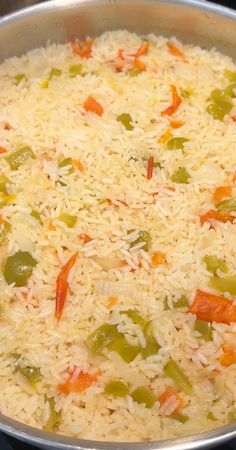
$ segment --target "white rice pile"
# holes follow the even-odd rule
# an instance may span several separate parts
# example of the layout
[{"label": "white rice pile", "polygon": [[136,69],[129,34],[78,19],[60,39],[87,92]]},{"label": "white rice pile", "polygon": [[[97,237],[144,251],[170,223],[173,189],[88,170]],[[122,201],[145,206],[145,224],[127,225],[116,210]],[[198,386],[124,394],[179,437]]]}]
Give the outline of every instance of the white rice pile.
[{"label": "white rice pile", "polygon": [[[7,198],[2,194],[1,218],[11,224],[11,229],[2,241],[0,251],[3,268],[7,257],[19,251],[29,252],[38,263],[24,287],[6,284],[2,269],[0,276],[1,293],[0,382],[0,412],[36,428],[43,428],[49,417],[49,402],[44,399],[53,397],[60,420],[55,424],[55,432],[80,438],[110,441],[143,441],[164,439],[199,432],[229,423],[229,412],[234,411],[236,398],[236,365],[223,366],[220,362],[225,340],[235,338],[236,324],[213,323],[213,339],[207,342],[194,330],[195,316],[187,312],[187,308],[175,309],[173,303],[184,294],[191,305],[197,289],[218,294],[207,285],[211,276],[203,260],[206,255],[214,255],[227,262],[230,274],[236,273],[236,223],[217,223],[213,229],[207,222],[201,226],[198,215],[214,207],[212,197],[217,186],[232,185],[232,177],[236,169],[236,123],[227,115],[223,121],[216,120],[205,111],[212,89],[226,87],[225,69],[236,71],[231,59],[213,50],[209,51],[172,41],[185,53],[186,59],[170,54],[164,37],[148,36],[149,52],[139,57],[147,69],[134,77],[124,71],[116,72],[112,66],[119,49],[124,49],[128,55],[137,51],[144,39],[126,31],[106,32],[94,41],[90,59],[74,55],[70,45],[51,45],[5,61],[0,67],[0,146],[8,151],[0,156],[0,174],[8,177]],[[103,354],[94,356],[87,345],[87,337],[103,323],[116,323],[129,342],[143,347],[146,343],[142,328],[120,311],[135,310],[146,320],[153,320],[155,338],[161,348],[157,354],[144,359],[140,353],[129,365],[114,351],[105,349]],[[145,386],[155,394],[157,400],[151,409],[135,402],[131,395],[116,398],[103,392],[108,383],[117,379],[126,384],[131,392],[139,386]],[[69,287],[61,320],[57,323],[54,316],[56,279],[62,267],[78,251],[78,257],[69,277]],[[168,385],[174,388],[182,400],[182,414],[189,417],[183,424],[163,413],[159,398]],[[99,370],[98,379],[82,392],[61,393],[58,387],[68,379],[69,374],[89,373]],[[193,386],[191,395],[180,391],[172,379],[165,376],[163,369],[170,357],[176,361]],[[29,145],[37,157],[28,160],[16,170],[11,170],[5,156],[21,147]],[[14,353],[19,354],[22,366],[40,368],[41,379],[34,388],[17,368]],[[160,115],[172,102],[170,85],[175,85],[179,93],[189,92],[173,116]],[[171,135],[188,138],[183,149],[168,149],[163,137],[169,129]],[[91,94],[105,110],[102,116],[84,110],[84,102]],[[140,243],[133,248],[130,244],[138,238],[141,230],[149,232],[152,238],[151,248],[146,252]],[[65,168],[58,168],[58,162],[68,157],[83,164],[83,172],[76,167],[71,174]],[[171,176],[180,167],[185,167],[190,176],[188,184],[173,183]],[[128,131],[116,117],[124,113],[131,114],[133,129]],[[147,159],[151,155],[162,167],[154,167],[152,179],[147,180]],[[78,217],[75,226],[70,228],[59,219],[64,212]],[[82,63],[84,76],[69,77],[69,66]],[[153,268],[152,258],[157,251],[165,254],[166,262]],[[43,87],[52,68],[61,69],[61,75],[52,77],[47,88]],[[172,129],[169,122],[174,119],[183,121],[181,128]],[[33,209],[41,214],[41,223],[30,215]],[[93,239],[85,244],[81,235],[86,233]],[[19,74],[25,75],[17,85],[15,77]]]}]

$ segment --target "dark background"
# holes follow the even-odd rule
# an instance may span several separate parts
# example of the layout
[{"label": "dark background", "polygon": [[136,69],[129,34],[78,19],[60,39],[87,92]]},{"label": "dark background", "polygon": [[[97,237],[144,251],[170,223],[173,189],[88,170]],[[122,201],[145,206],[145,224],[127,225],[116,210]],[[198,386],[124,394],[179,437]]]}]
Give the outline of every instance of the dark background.
[{"label": "dark background", "polygon": [[[34,3],[40,3],[40,1],[46,1],[44,0],[0,0],[0,16],[20,8],[24,6],[29,6]],[[7,437],[0,433],[0,450],[37,450],[31,446],[24,444],[26,443],[21,443],[12,438]],[[236,0],[210,0],[214,3],[219,4],[236,9]],[[220,450],[236,450],[236,441],[235,441],[220,447],[216,447]]]}]

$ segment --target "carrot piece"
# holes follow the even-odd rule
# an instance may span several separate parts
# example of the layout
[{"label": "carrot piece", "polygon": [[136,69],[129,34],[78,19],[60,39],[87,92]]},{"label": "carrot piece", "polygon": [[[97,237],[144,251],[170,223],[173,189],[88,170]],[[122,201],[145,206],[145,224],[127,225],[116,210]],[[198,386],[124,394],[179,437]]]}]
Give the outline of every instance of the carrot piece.
[{"label": "carrot piece", "polygon": [[118,298],[116,297],[111,297],[108,299],[107,306],[109,309],[116,305],[118,302]]},{"label": "carrot piece", "polygon": [[157,267],[162,264],[166,264],[167,260],[166,262],[166,257],[164,253],[160,252],[156,252],[154,253],[153,254],[151,259],[151,263],[152,267]]},{"label": "carrot piece", "polygon": [[177,129],[183,126],[184,124],[184,122],[180,120],[172,120],[171,122],[170,120],[170,125],[173,129]]},{"label": "carrot piece", "polygon": [[159,398],[160,406],[161,406],[160,410],[163,415],[169,415],[176,411],[181,409],[181,399],[177,392],[172,388],[168,386],[169,387],[166,387],[164,391]]},{"label": "carrot piece", "polygon": [[172,134],[170,129],[168,129],[160,138],[158,141],[158,143],[160,143],[164,144],[168,142],[172,137]]},{"label": "carrot piece", "polygon": [[153,174],[154,158],[153,156],[150,156],[148,160],[147,175],[147,179],[150,180],[152,178]]},{"label": "carrot piece", "polygon": [[139,59],[135,59],[133,63],[133,67],[139,69],[141,71],[145,71],[146,69],[146,65]]},{"label": "carrot piece", "polygon": [[232,119],[235,123],[236,121],[236,115],[234,116],[232,116]]},{"label": "carrot piece", "polygon": [[221,356],[219,360],[220,364],[225,367],[228,367],[233,364],[236,364],[236,345],[235,343],[236,333],[232,333],[232,341],[228,341],[224,342],[223,347],[223,352],[224,352]]},{"label": "carrot piece", "polygon": [[232,187],[230,186],[221,186],[217,188],[216,188],[213,195],[213,198],[215,202],[219,202],[221,200],[226,197],[230,197],[232,194]]},{"label": "carrot piece", "polygon": [[78,55],[83,58],[88,58],[91,56],[92,52],[93,40],[77,40],[70,42],[73,52],[76,55]]},{"label": "carrot piece", "polygon": [[3,125],[4,130],[10,131],[9,130],[13,128],[11,126],[8,122],[4,122]]},{"label": "carrot piece", "polygon": [[175,192],[176,190],[177,189],[173,186],[167,185],[169,186],[165,186],[165,188],[171,191]]},{"label": "carrot piece", "polygon": [[190,306],[188,311],[193,314],[195,314],[198,319],[209,322],[225,323],[228,324],[231,322],[236,322],[236,306],[234,306],[232,302],[224,297],[211,294],[204,292],[200,290],[197,290],[193,304]]},{"label": "carrot piece", "polygon": [[82,239],[84,243],[85,244],[92,241],[93,240],[90,236],[85,233],[80,234],[80,239]]},{"label": "carrot piece", "polygon": [[234,172],[232,181],[235,182],[236,180],[236,172],[235,174]]},{"label": "carrot piece", "polygon": [[210,210],[205,213],[206,214],[200,215],[200,222],[202,226],[205,222],[209,222],[213,227],[212,222],[213,220],[219,221],[224,223],[231,222],[231,223],[235,221],[233,220],[236,220],[236,217],[233,216],[227,213],[220,212],[212,210]]},{"label": "carrot piece", "polygon": [[84,172],[84,166],[79,160],[75,160],[74,162],[76,167],[82,172]]},{"label": "carrot piece", "polygon": [[169,41],[167,44],[169,53],[174,56],[181,58],[185,60],[186,58],[186,57],[183,51],[174,44],[173,42]]},{"label": "carrot piece", "polygon": [[89,96],[84,103],[84,108],[88,113],[89,111],[95,113],[100,116],[102,116],[104,111],[103,107],[97,101],[93,96]]},{"label": "carrot piece", "polygon": [[67,279],[70,271],[73,266],[74,265],[78,255],[77,251],[67,262],[62,268],[58,276],[57,275],[56,286],[56,297],[55,314],[55,318],[59,321],[61,317],[64,306],[67,293],[69,286]]},{"label": "carrot piece", "polygon": [[118,58],[122,60],[125,60],[125,58],[123,54],[124,50],[123,49],[119,49],[118,52]]},{"label": "carrot piece", "polygon": [[82,371],[80,371],[77,377],[75,377],[77,369],[75,369],[71,374],[70,378],[63,384],[59,384],[59,389],[60,393],[67,395],[71,393],[82,393],[88,388],[96,381],[98,376],[100,373],[100,371],[98,371],[94,374],[90,374]]},{"label": "carrot piece", "polygon": [[178,94],[176,86],[172,85],[171,84],[172,98],[172,105],[168,107],[168,108],[161,112],[161,115],[169,115],[169,116],[176,112],[176,111],[182,102],[182,100],[180,96]]},{"label": "carrot piece", "polygon": [[4,147],[0,147],[0,154],[6,153],[7,151]]},{"label": "carrot piece", "polygon": [[147,42],[143,42],[137,51],[135,55],[135,58],[138,58],[143,55],[147,54],[149,46],[149,43]]}]

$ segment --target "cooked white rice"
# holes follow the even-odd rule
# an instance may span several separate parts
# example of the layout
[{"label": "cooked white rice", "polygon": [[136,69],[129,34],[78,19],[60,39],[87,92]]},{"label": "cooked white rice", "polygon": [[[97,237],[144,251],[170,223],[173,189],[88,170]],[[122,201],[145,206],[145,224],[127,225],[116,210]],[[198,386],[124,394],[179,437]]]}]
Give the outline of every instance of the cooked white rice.
[{"label": "cooked white rice", "polygon": [[[211,276],[203,260],[205,255],[215,255],[227,263],[230,275],[236,273],[236,223],[219,223],[212,229],[207,221],[202,227],[198,215],[213,208],[213,193],[219,185],[231,186],[236,167],[236,125],[232,118],[235,109],[220,122],[205,111],[212,89],[226,87],[225,69],[236,71],[232,60],[214,50],[208,51],[172,40],[186,55],[185,59],[169,54],[166,38],[150,35],[148,53],[140,57],[147,69],[134,78],[124,71],[116,72],[109,61],[117,60],[117,51],[124,48],[128,55],[137,51],[144,39],[126,31],[106,32],[94,41],[91,57],[87,59],[73,54],[71,45],[51,45],[5,61],[0,67],[0,146],[8,150],[0,157],[0,173],[8,177],[7,193],[16,197],[3,197],[1,218],[11,224],[11,230],[2,241],[0,249],[3,267],[7,257],[19,251],[29,252],[38,262],[25,287],[15,287],[7,284],[1,270],[1,313],[0,406],[1,413],[37,428],[43,428],[49,416],[49,404],[45,397],[54,397],[56,410],[62,418],[55,426],[57,433],[82,438],[108,441],[141,441],[165,439],[199,432],[226,424],[235,410],[236,392],[236,363],[225,367],[220,362],[225,341],[236,337],[236,324],[213,323],[213,339],[206,343],[194,329],[195,316],[187,312],[187,308],[174,309],[174,302],[184,294],[192,304],[197,289],[218,294],[207,285]],[[147,320],[154,320],[154,336],[161,348],[157,354],[144,359],[140,354],[128,365],[115,351],[105,350],[102,355],[93,356],[86,342],[91,332],[104,323],[117,324],[120,332],[124,333],[129,343],[146,347],[142,328],[119,311],[134,309]],[[133,400],[131,394],[118,399],[103,393],[108,382],[118,379],[128,385],[130,392],[140,386],[147,386],[156,396],[157,402],[149,409]],[[78,251],[79,255],[69,277],[69,289],[61,319],[58,324],[54,317],[56,279],[63,265]],[[98,368],[100,376],[83,392],[64,395],[57,387],[66,382],[69,373],[90,372]],[[173,387],[183,400],[182,414],[189,417],[184,424],[164,413],[159,400],[166,386]],[[162,370],[170,357],[177,362],[193,386],[192,394],[184,394]],[[37,158],[28,160],[16,170],[11,170],[5,156],[25,145],[30,146]],[[20,365],[40,368],[42,379],[33,388],[14,364],[14,353],[21,355]],[[180,95],[184,88],[192,93],[171,117],[160,113],[172,103],[170,85],[175,85]],[[188,138],[183,150],[169,150],[161,138],[168,130],[173,135]],[[105,110],[102,116],[84,110],[83,103],[91,94]],[[84,170],[75,169],[70,175],[65,168],[58,168],[58,163],[67,156],[82,163]],[[133,248],[129,245],[139,237],[140,230],[148,231],[152,238],[152,247],[146,252],[140,242]],[[185,167],[191,177],[188,184],[173,183],[170,176],[180,167]],[[58,217],[65,212],[77,216],[76,226],[69,228]],[[132,116],[133,129],[129,131],[116,118],[124,112]],[[155,167],[151,179],[147,180],[147,159],[151,154],[161,167]],[[68,72],[70,65],[83,64],[84,76],[69,77]],[[152,256],[159,251],[166,255],[166,263],[152,267]],[[42,87],[52,68],[61,69],[61,75],[52,77],[47,88]],[[174,119],[184,121],[182,128],[172,129],[169,122]],[[41,223],[31,216],[32,209],[41,213]],[[84,232],[93,239],[85,245],[81,238]],[[15,78],[18,73],[26,75],[17,85]],[[163,308],[166,296],[169,309]]]}]

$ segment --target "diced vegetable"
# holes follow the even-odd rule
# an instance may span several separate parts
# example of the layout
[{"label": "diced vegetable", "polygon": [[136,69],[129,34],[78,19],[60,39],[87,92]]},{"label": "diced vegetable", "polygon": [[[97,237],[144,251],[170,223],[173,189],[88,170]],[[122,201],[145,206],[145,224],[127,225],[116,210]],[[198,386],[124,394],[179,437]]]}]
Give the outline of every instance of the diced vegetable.
[{"label": "diced vegetable", "polygon": [[67,171],[70,175],[72,173],[74,169],[73,165],[73,161],[72,158],[69,157],[64,159],[58,164],[59,169],[60,168],[67,167]]},{"label": "diced vegetable", "polygon": [[115,397],[124,397],[129,394],[129,387],[119,380],[117,380],[107,384],[104,390],[105,394],[109,394]]},{"label": "diced vegetable", "polygon": [[176,411],[180,409],[181,405],[181,399],[178,393],[172,388],[168,386],[167,386],[164,391],[159,398],[160,406],[160,410],[161,414],[168,416],[172,414]]},{"label": "diced vegetable", "polygon": [[148,251],[151,248],[152,240],[150,233],[146,231],[140,231],[139,234],[139,236],[135,241],[131,242],[130,247],[131,248],[135,246],[139,243],[142,243],[143,241],[143,246],[141,247],[144,251]]},{"label": "diced vegetable", "polygon": [[223,353],[220,357],[219,361],[222,366],[227,367],[231,366],[232,364],[236,364],[236,344],[233,342],[225,342],[223,345]]},{"label": "diced vegetable", "polygon": [[2,193],[0,196],[1,201],[2,200],[0,204],[2,206],[4,206],[10,203],[13,203],[16,198],[16,195],[12,194],[11,195],[7,195]]},{"label": "diced vegetable", "polygon": [[140,68],[136,67],[134,68],[129,71],[128,70],[128,75],[131,77],[135,77],[139,75],[141,72],[142,74],[142,70]]},{"label": "diced vegetable", "polygon": [[146,340],[146,344],[144,348],[142,348],[142,355],[144,359],[152,355],[157,354],[160,348],[160,347],[155,338],[153,332],[153,321],[148,321],[144,327],[143,332]]},{"label": "diced vegetable", "polygon": [[135,59],[133,62],[133,67],[136,69],[140,70],[140,72],[142,72],[146,70],[146,65],[139,59]]},{"label": "diced vegetable", "polygon": [[126,130],[130,131],[133,130],[132,119],[131,115],[128,113],[123,113],[117,116],[117,121],[122,123],[126,129]]},{"label": "diced vegetable", "polygon": [[149,43],[146,41],[144,41],[141,45],[137,51],[134,56],[135,56],[135,60],[136,59],[143,55],[147,54],[149,46]]},{"label": "diced vegetable", "polygon": [[206,255],[204,258],[204,262],[206,263],[207,269],[210,272],[214,274],[216,274],[217,270],[219,270],[222,272],[226,273],[228,272],[228,268],[227,265],[224,260],[218,258],[217,256],[213,255]]},{"label": "diced vegetable", "polygon": [[26,252],[19,251],[11,256],[7,258],[5,265],[3,274],[6,282],[10,284],[14,283],[16,287],[25,286],[27,283],[28,279],[31,275],[34,267],[36,266],[37,262],[31,255],[30,253]]},{"label": "diced vegetable", "polygon": [[166,259],[166,255],[164,253],[160,252],[154,252],[151,259],[151,263],[152,267],[159,267],[157,266],[165,264],[167,263]]},{"label": "diced vegetable", "polygon": [[108,324],[103,324],[98,328],[91,333],[88,338],[87,341],[88,346],[92,353],[97,354],[101,353],[104,349],[116,339],[120,334],[117,329],[116,325]]},{"label": "diced vegetable", "polygon": [[24,73],[20,73],[18,75],[17,73],[14,77],[15,83],[17,86],[22,80],[26,80],[26,75]]},{"label": "diced vegetable", "polygon": [[182,102],[182,100],[180,96],[178,94],[177,88],[173,85],[171,85],[172,97],[172,105],[170,106],[161,113],[163,115],[171,115],[175,113]]},{"label": "diced vegetable", "polygon": [[206,341],[211,341],[213,338],[212,328],[212,324],[209,322],[198,319],[196,319],[195,322],[193,330],[198,332],[201,336],[200,337]]},{"label": "diced vegetable", "polygon": [[56,283],[56,295],[55,314],[55,318],[59,321],[61,317],[63,310],[67,293],[69,286],[67,279],[70,271],[73,266],[74,265],[78,255],[77,251],[67,262],[62,268],[57,278]]},{"label": "diced vegetable", "polygon": [[7,195],[8,193],[6,185],[11,182],[9,180],[5,175],[1,174],[0,177],[0,192],[3,193]]},{"label": "diced vegetable", "polygon": [[41,224],[42,222],[41,218],[41,214],[37,211],[36,210],[32,210],[31,215],[33,217]]},{"label": "diced vegetable", "polygon": [[192,386],[187,377],[177,363],[172,359],[170,359],[166,364],[164,367],[164,372],[165,376],[171,379],[179,390],[183,391],[188,394],[192,392]]},{"label": "diced vegetable", "polygon": [[218,420],[216,418],[210,410],[207,415],[207,419],[211,421],[213,421]]},{"label": "diced vegetable", "polygon": [[158,143],[165,144],[172,138],[172,134],[170,129],[166,129],[168,130],[159,138]]},{"label": "diced vegetable", "polygon": [[184,143],[185,143],[190,140],[189,139],[182,137],[175,137],[173,138],[167,142],[167,147],[169,150],[182,149],[183,151],[184,147]]},{"label": "diced vegetable", "polygon": [[82,64],[75,64],[77,65],[71,65],[69,68],[69,72],[71,78],[72,76],[72,78],[82,74],[82,68],[83,68]]},{"label": "diced vegetable", "polygon": [[163,302],[164,309],[163,307],[164,311],[168,311],[170,309],[168,303],[168,298],[166,295]]},{"label": "diced vegetable", "polygon": [[213,197],[214,202],[220,202],[223,198],[228,197],[230,197],[232,194],[232,187],[230,186],[221,186],[217,188],[216,188],[214,192]]},{"label": "diced vegetable", "polygon": [[236,86],[236,82],[229,84],[224,90],[225,95],[230,97],[233,98],[235,97]]},{"label": "diced vegetable", "polygon": [[186,296],[184,295],[182,295],[174,304],[174,308],[176,309],[180,308],[184,308],[188,307],[188,300]]},{"label": "diced vegetable", "polygon": [[139,346],[132,345],[126,340],[125,336],[120,333],[119,336],[114,339],[109,345],[109,349],[118,353],[121,358],[127,363],[129,363],[133,361],[136,357],[140,350]]},{"label": "diced vegetable", "polygon": [[77,216],[71,215],[67,213],[62,213],[59,218],[66,226],[67,224],[67,227],[72,228],[76,225],[77,220]]},{"label": "diced vegetable", "polygon": [[77,372],[76,374],[77,369],[75,369],[71,374],[69,378],[64,384],[60,384],[59,387],[59,391],[64,394],[67,395],[73,392],[76,393],[82,393],[87,389],[96,381],[97,381],[98,375],[100,374],[100,370],[92,374],[86,372],[80,371],[76,377]]},{"label": "diced vegetable", "polygon": [[224,200],[223,200],[219,202],[215,205],[218,211],[227,212],[236,211],[236,198],[232,198]]},{"label": "diced vegetable", "polygon": [[228,92],[220,89],[214,89],[211,94],[211,98],[212,102],[207,106],[206,111],[216,119],[219,120],[223,120],[225,115],[229,113],[233,106],[233,104],[231,99],[232,93],[229,97]]},{"label": "diced vegetable", "polygon": [[61,418],[61,414],[60,410],[58,413],[55,409],[55,401],[53,397],[52,398],[48,398],[46,395],[45,399],[47,403],[48,401],[49,407],[49,415],[48,419],[46,423],[43,427],[43,430],[49,432],[53,432],[57,424],[60,422]]},{"label": "diced vegetable", "polygon": [[235,221],[236,219],[236,217],[233,216],[227,213],[220,212],[212,210],[210,210],[205,213],[206,214],[200,215],[200,222],[202,226],[205,222],[209,222],[211,225],[212,227],[212,222],[215,221],[219,221],[225,223],[229,222],[231,223]]},{"label": "diced vegetable", "polygon": [[0,155],[6,153],[7,151],[8,150],[4,147],[0,146]]},{"label": "diced vegetable", "polygon": [[25,366],[27,367],[20,367],[17,369],[26,379],[34,389],[36,388],[38,381],[39,383],[42,379],[42,375],[40,369],[35,367]]},{"label": "diced vegetable", "polygon": [[147,179],[150,180],[152,178],[153,174],[154,161],[154,157],[152,156],[150,156],[148,160],[147,175]]},{"label": "diced vegetable", "polygon": [[50,73],[49,75],[49,79],[50,81],[53,77],[57,77],[61,76],[62,72],[60,69],[56,68],[52,68]]},{"label": "diced vegetable", "polygon": [[104,111],[104,110],[100,103],[91,95],[88,97],[87,97],[86,101],[85,101],[83,106],[84,106],[85,111],[90,112],[92,112],[96,114],[101,117],[103,115]]},{"label": "diced vegetable", "polygon": [[186,168],[182,167],[181,167],[175,171],[172,176],[171,179],[173,182],[181,184],[187,184],[189,182],[190,176],[187,171]]},{"label": "diced vegetable", "polygon": [[229,412],[228,417],[228,422],[231,423],[235,423],[236,421],[236,408],[234,409],[233,410]]},{"label": "diced vegetable", "polygon": [[84,244],[91,242],[93,240],[90,236],[85,233],[82,233],[82,235],[81,233],[79,237],[81,237],[79,238],[83,240]]},{"label": "diced vegetable", "polygon": [[4,240],[9,232],[10,232],[11,228],[11,224],[9,222],[5,221],[1,222],[0,220],[0,243]]},{"label": "diced vegetable", "polygon": [[185,415],[175,412],[176,413],[174,413],[169,416],[170,418],[179,422],[183,424],[187,422],[189,420],[189,416]]},{"label": "diced vegetable", "polygon": [[170,121],[170,125],[173,129],[177,129],[183,126],[184,124],[184,122],[180,120],[172,120]]},{"label": "diced vegetable", "polygon": [[14,152],[12,152],[8,157],[7,155],[6,160],[9,164],[12,170],[16,170],[25,162],[30,159],[35,159],[35,155],[32,150],[29,146],[25,146],[20,148]]},{"label": "diced vegetable", "polygon": [[149,389],[146,387],[140,386],[131,393],[131,398],[132,396],[133,400],[140,404],[144,404],[146,408],[147,408],[151,409],[154,405],[157,400],[157,398],[155,394]]},{"label": "diced vegetable", "polygon": [[209,286],[221,292],[227,292],[231,294],[232,295],[236,295],[236,276],[234,275],[229,275],[231,276],[221,277],[223,278],[213,277],[211,278],[209,284]]},{"label": "diced vegetable", "polygon": [[40,87],[43,89],[47,89],[49,85],[49,80],[47,79],[45,80],[41,80],[40,83]]},{"label": "diced vegetable", "polygon": [[225,323],[227,324],[231,322],[236,322],[236,306],[233,305],[231,301],[223,297],[214,295],[204,292],[200,290],[197,290],[193,304],[189,308],[189,312],[196,315],[198,319],[209,322]]},{"label": "diced vegetable", "polygon": [[185,99],[189,99],[192,95],[194,92],[195,91],[191,88],[180,88],[180,92],[182,97]]},{"label": "diced vegetable", "polygon": [[140,325],[142,327],[144,326],[146,322],[140,314],[135,310],[130,309],[126,311],[121,311],[122,314],[126,314],[133,322],[134,323]]},{"label": "diced vegetable", "polygon": [[168,50],[170,54],[176,57],[178,57],[182,59],[186,59],[184,52],[172,42],[170,40],[167,44]]},{"label": "diced vegetable", "polygon": [[232,71],[226,69],[224,73],[226,78],[230,81],[232,81],[230,82],[236,81],[236,72]]},{"label": "diced vegetable", "polygon": [[77,55],[78,55],[82,58],[89,58],[92,54],[92,52],[93,40],[76,40],[70,43],[74,54]]},{"label": "diced vegetable", "polygon": [[77,169],[81,171],[83,174],[84,170],[84,166],[80,160],[75,160],[74,163]]}]

